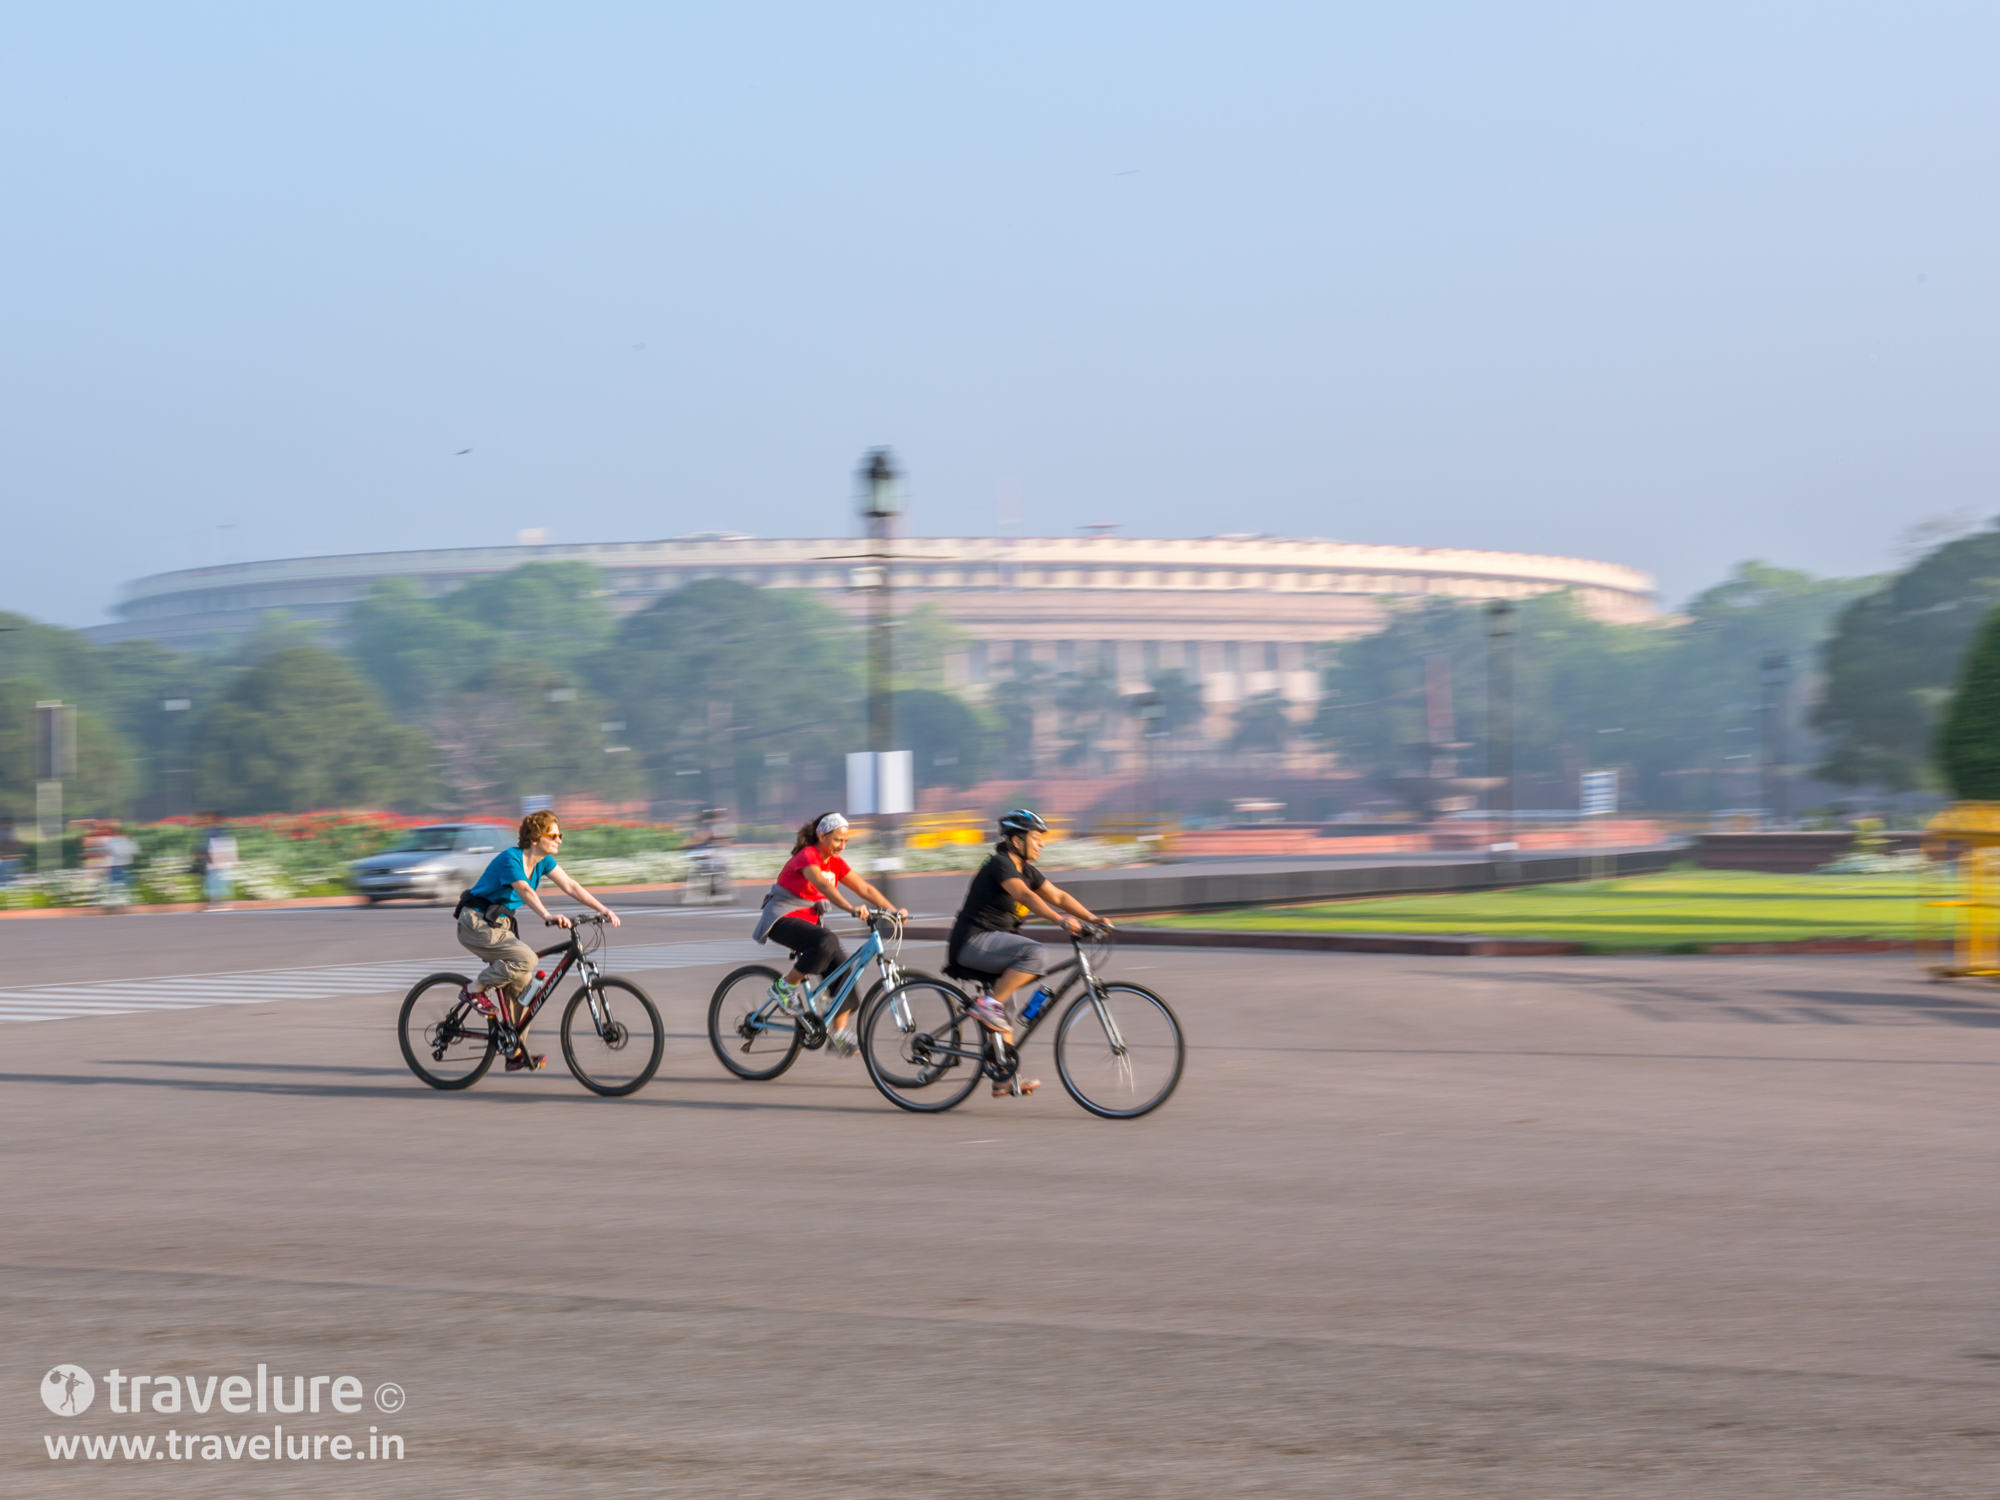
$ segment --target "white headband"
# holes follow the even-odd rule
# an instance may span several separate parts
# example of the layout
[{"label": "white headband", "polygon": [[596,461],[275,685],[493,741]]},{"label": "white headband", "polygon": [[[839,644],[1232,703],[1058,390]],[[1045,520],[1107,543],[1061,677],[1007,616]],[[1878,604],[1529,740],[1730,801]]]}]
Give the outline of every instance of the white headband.
[{"label": "white headband", "polygon": [[816,825],[816,833],[820,836],[824,836],[834,831],[849,827],[848,820],[837,812],[826,814]]}]

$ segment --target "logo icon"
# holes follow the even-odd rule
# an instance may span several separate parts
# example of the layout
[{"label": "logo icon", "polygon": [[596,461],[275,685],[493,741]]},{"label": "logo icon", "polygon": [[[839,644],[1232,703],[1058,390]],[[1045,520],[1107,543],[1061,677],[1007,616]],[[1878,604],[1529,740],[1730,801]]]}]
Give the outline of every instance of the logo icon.
[{"label": "logo icon", "polygon": [[401,1409],[404,1403],[405,1395],[401,1387],[393,1383],[384,1383],[374,1392],[374,1402],[383,1413],[393,1413]]},{"label": "logo icon", "polygon": [[95,1398],[95,1381],[88,1372],[72,1364],[58,1364],[44,1377],[40,1389],[42,1399],[51,1413],[64,1416],[80,1415],[90,1407]]}]

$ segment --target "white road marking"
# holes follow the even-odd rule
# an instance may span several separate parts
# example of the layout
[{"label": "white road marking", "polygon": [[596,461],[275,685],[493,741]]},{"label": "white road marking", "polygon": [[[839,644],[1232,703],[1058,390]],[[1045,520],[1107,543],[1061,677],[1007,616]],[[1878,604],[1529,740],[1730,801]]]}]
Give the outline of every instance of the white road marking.
[{"label": "white road marking", "polygon": [[[463,952],[432,959],[270,970],[133,978],[0,989],[0,1022],[45,1020],[232,1004],[320,999],[399,992],[434,972],[473,973],[477,969],[471,955]],[[605,958],[604,972],[636,974],[711,964],[783,958],[783,954],[760,948],[746,938],[614,946]]]}]

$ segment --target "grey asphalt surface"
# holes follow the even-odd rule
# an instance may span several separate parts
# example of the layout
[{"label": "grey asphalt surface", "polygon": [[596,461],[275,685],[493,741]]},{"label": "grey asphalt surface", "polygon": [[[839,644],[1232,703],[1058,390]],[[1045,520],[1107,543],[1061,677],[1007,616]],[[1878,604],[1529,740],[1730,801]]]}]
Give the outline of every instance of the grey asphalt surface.
[{"label": "grey asphalt surface", "polygon": [[[1131,950],[1111,966],[1175,1000],[1192,1044],[1180,1093],[1142,1122],[1098,1121],[1063,1095],[1040,1037],[1027,1054],[1042,1093],[920,1118],[890,1108],[855,1064],[813,1055],[768,1085],[725,1079],[700,1031],[719,964],[640,973],[673,1033],[659,1078],[632,1100],[597,1100],[560,1071],[435,1094],[405,1072],[392,1035],[396,993],[0,1025],[7,1214],[0,1221],[0,1490],[10,1496],[1757,1496],[1986,1496],[2000,1480],[2000,1304],[1996,1300],[2000,992],[1919,983],[1908,958],[1451,959]],[[9,986],[449,955],[448,920],[430,911],[317,911],[0,922]],[[157,1414],[49,1416],[35,1389],[56,1362],[161,1375],[347,1374],[408,1392],[395,1416]],[[44,1435],[268,1432],[402,1435],[398,1462],[50,1461]],[[731,936],[744,915],[636,914],[613,948]]]}]

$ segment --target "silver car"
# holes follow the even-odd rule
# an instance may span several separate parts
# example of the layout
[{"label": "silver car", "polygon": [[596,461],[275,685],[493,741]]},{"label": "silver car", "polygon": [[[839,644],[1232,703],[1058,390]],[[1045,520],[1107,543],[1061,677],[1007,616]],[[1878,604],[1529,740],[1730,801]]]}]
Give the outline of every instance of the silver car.
[{"label": "silver car", "polygon": [[459,892],[475,882],[495,855],[515,842],[514,830],[500,825],[458,823],[412,828],[387,850],[349,864],[355,886],[370,905],[392,899],[455,900]]}]

